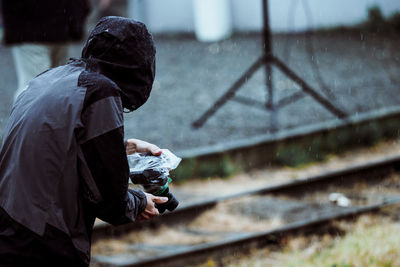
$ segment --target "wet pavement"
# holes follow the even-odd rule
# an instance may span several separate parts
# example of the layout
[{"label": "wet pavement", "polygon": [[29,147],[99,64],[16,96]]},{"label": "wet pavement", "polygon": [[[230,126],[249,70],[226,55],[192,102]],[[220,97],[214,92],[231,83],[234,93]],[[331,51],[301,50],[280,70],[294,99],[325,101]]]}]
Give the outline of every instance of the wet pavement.
[{"label": "wet pavement", "polygon": [[[261,38],[257,35],[237,35],[231,39],[216,43],[200,43],[191,37],[179,36],[155,36],[157,51],[157,72],[152,94],[148,102],[138,110],[125,116],[125,127],[126,137],[133,137],[149,141],[163,148],[168,148],[178,154],[182,151],[218,144],[223,147],[226,142],[231,142],[271,134],[271,114],[267,111],[229,101],[224,105],[199,129],[193,129],[191,124],[203,114],[261,54]],[[301,35],[276,35],[273,39],[274,53],[321,95],[330,100],[333,105],[351,115],[399,106],[400,64],[400,37],[362,35],[358,33],[346,34],[324,34],[314,35],[312,39],[308,39]],[[328,111],[307,94],[303,94],[291,104],[279,109],[277,114],[278,132],[338,119]],[[10,49],[2,46],[0,50],[0,93],[0,135],[3,134],[9,112],[16,83],[16,79]],[[254,100],[265,101],[267,95],[265,87],[264,69],[260,68],[246,83],[236,95],[249,97]],[[273,67],[274,103],[302,90],[277,69]],[[78,56],[81,45],[77,44],[71,50],[71,56]]]}]

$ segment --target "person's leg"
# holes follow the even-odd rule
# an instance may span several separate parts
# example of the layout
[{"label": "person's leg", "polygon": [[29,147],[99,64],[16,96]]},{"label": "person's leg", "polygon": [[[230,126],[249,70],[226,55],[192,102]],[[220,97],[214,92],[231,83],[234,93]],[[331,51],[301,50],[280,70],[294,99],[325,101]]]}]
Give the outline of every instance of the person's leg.
[{"label": "person's leg", "polygon": [[67,64],[69,53],[69,44],[57,44],[55,45],[49,45],[50,54],[51,62],[51,66],[52,68]]},{"label": "person's leg", "polygon": [[13,46],[12,51],[17,77],[18,85],[17,90],[14,96],[14,100],[25,89],[31,79],[32,79],[42,72],[50,68],[51,64],[51,60],[49,50],[46,45],[32,44],[25,44],[21,45]]}]

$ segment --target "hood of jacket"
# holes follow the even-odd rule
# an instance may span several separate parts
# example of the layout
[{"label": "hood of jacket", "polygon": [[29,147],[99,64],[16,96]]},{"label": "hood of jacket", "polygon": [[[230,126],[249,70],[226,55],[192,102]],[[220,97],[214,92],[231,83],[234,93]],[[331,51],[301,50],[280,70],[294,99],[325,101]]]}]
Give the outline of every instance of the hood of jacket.
[{"label": "hood of jacket", "polygon": [[155,75],[155,57],[156,51],[152,37],[143,23],[131,19],[120,17],[111,16],[102,18],[91,33],[82,51],[82,58],[95,65],[99,72],[115,82],[121,88],[121,96],[123,107],[131,111],[135,110],[145,103],[150,95]]}]

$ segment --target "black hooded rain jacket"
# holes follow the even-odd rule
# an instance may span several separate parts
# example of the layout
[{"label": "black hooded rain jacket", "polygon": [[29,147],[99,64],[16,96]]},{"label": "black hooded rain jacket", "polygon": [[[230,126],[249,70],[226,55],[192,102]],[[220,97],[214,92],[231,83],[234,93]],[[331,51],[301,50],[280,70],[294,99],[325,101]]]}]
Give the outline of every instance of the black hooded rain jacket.
[{"label": "black hooded rain jacket", "polygon": [[23,266],[88,266],[90,259],[90,240],[94,221],[96,217],[115,225],[131,222],[146,208],[146,198],[143,192],[128,189],[129,169],[124,145],[123,128],[123,109],[135,110],[147,101],[155,75],[155,49],[152,38],[143,23],[120,17],[106,17],[99,22],[89,37],[82,53],[82,58],[73,60],[66,65],[51,69],[39,75],[29,83],[28,88],[16,100],[9,119],[0,153],[0,266]]}]

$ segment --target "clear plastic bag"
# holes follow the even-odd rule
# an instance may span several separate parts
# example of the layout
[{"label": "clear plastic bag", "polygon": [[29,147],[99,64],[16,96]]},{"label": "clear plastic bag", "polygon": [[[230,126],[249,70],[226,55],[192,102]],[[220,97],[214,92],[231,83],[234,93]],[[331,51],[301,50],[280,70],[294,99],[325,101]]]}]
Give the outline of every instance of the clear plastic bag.
[{"label": "clear plastic bag", "polygon": [[168,201],[161,204],[156,204],[156,208],[162,213],[166,210],[172,211],[176,209],[179,204],[179,200],[169,191],[168,185],[172,181],[169,177],[169,172],[174,169],[179,165],[181,158],[177,157],[167,149],[162,149],[162,154],[159,156],[154,156],[148,153],[135,153],[128,156],[128,161],[130,168],[130,179],[132,183],[142,186],[145,191],[154,195],[159,196],[167,197]]},{"label": "clear plastic bag", "polygon": [[128,161],[130,169],[130,174],[131,182],[135,184],[142,185],[147,192],[158,195],[163,193],[166,189],[171,181],[169,177],[169,172],[177,167],[181,161],[181,158],[177,157],[171,152],[167,149],[162,149],[162,154],[159,156],[154,156],[148,153],[135,153],[128,156]]},{"label": "clear plastic bag", "polygon": [[167,171],[169,175],[169,171],[174,169],[178,166],[181,161],[182,160],[167,149],[162,149],[162,154],[159,156],[154,156],[148,153],[134,153],[128,156],[128,161],[130,169],[130,172],[134,172],[143,171],[147,169],[152,169],[156,168],[157,169]]}]

